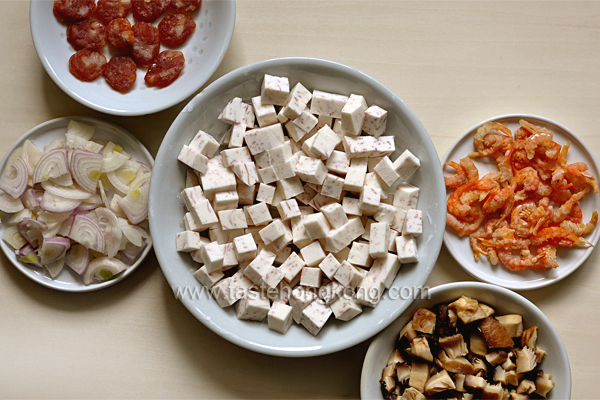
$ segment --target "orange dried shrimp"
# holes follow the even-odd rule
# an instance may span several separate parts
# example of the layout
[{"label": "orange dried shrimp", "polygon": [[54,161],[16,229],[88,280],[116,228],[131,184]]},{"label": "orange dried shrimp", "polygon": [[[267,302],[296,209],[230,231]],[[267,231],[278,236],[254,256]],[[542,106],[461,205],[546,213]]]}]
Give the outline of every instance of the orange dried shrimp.
[{"label": "orange dried shrimp", "polygon": [[[446,163],[456,171],[455,175],[445,177],[446,188],[454,190],[447,200],[447,224],[461,236],[468,236],[475,260],[484,254],[494,266],[501,263],[510,270],[519,271],[529,268],[536,270],[545,270],[559,267],[556,258],[557,247],[591,246],[583,237],[594,230],[599,220],[598,212],[594,210],[590,222],[584,222],[579,200],[592,191],[598,193],[597,181],[588,171],[588,167],[584,162],[566,163],[570,142],[563,146],[553,141],[553,132],[520,119],[520,128],[513,132],[500,122],[487,122],[478,129],[474,137],[475,150],[458,163],[453,161]],[[481,178],[472,158],[490,157],[495,160],[499,172],[488,173]]]}]

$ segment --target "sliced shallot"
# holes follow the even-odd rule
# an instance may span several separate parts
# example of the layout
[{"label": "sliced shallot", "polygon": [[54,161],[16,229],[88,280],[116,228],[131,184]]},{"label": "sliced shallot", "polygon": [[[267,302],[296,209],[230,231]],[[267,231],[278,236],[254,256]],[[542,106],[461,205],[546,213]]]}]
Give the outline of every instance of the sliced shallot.
[{"label": "sliced shallot", "polygon": [[87,248],[101,253],[105,253],[105,239],[103,231],[97,223],[87,215],[77,214],[74,218],[68,237],[77,242],[83,245]]},{"label": "sliced shallot", "polygon": [[101,282],[111,280],[118,274],[124,271],[127,267],[123,262],[115,258],[102,257],[92,260],[83,276],[83,280],[84,284],[88,285],[95,281]]},{"label": "sliced shallot", "polygon": [[46,265],[54,262],[62,257],[64,257],[67,251],[70,247],[71,242],[68,238],[55,237],[53,238],[45,238],[42,244],[39,255],[41,264]]},{"label": "sliced shallot", "polygon": [[46,181],[51,178],[56,178],[69,172],[67,157],[67,150],[63,148],[57,148],[47,152],[41,157],[34,170],[32,177],[33,183],[38,183]]},{"label": "sliced shallot", "polygon": [[146,220],[148,213],[148,201],[150,184],[147,182],[141,185],[140,187],[133,190],[126,196],[117,202],[122,210],[127,216],[132,225],[136,225]]},{"label": "sliced shallot", "polygon": [[77,244],[72,247],[68,252],[65,259],[67,266],[74,270],[78,275],[83,275],[87,269],[90,262],[91,254],[90,250],[81,244]]},{"label": "sliced shallot", "polygon": [[106,255],[111,258],[115,257],[119,250],[122,236],[122,231],[117,217],[112,211],[103,207],[96,209],[95,213],[98,219],[98,225],[103,229],[106,243]]},{"label": "sliced shallot", "polygon": [[70,169],[74,180],[85,190],[92,193],[96,192],[97,184],[101,174],[102,162],[102,155],[100,154],[80,149],[73,149],[70,160]]},{"label": "sliced shallot", "polygon": [[22,157],[18,157],[0,179],[0,189],[6,192],[14,199],[18,199],[26,190],[29,177],[28,167]]},{"label": "sliced shallot", "polygon": [[3,193],[0,197],[0,212],[7,213],[15,213],[20,211],[24,209],[23,202],[19,199],[15,199],[7,193]]},{"label": "sliced shallot", "polygon": [[75,210],[82,202],[81,200],[65,198],[48,193],[50,192],[45,192],[42,197],[40,204],[41,209],[47,212],[56,214],[61,213],[69,212]]},{"label": "sliced shallot", "polygon": [[43,238],[43,230],[47,228],[46,224],[34,219],[29,218],[25,218],[17,225],[19,233],[34,247],[38,247],[39,243]]}]

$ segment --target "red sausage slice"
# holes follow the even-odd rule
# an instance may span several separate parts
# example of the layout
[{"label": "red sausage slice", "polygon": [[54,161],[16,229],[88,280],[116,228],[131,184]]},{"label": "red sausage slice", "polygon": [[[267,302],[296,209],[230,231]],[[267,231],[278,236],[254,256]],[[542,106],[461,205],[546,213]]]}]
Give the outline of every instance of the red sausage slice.
[{"label": "red sausage slice", "polygon": [[170,6],[171,0],[133,0],[133,15],[136,21],[153,22]]},{"label": "red sausage slice", "polygon": [[57,19],[64,22],[74,22],[86,18],[93,12],[96,5],[94,0],[55,0],[54,2],[53,11]]},{"label": "red sausage slice", "polygon": [[95,16],[99,19],[105,24],[107,24],[114,19],[119,18],[125,18],[128,14],[132,7],[131,0],[99,0],[95,12]]},{"label": "red sausage slice", "polygon": [[119,92],[124,93],[128,92],[135,83],[137,75],[137,67],[133,59],[127,56],[114,56],[109,61],[104,71],[104,76],[108,84],[114,89]]},{"label": "red sausage slice", "polygon": [[189,37],[195,29],[196,25],[192,17],[188,14],[177,13],[177,14],[167,14],[158,25],[160,39],[163,44],[172,47],[176,47],[184,43]]},{"label": "red sausage slice", "polygon": [[106,57],[101,53],[96,50],[88,49],[82,49],[70,57],[69,62],[69,71],[78,79],[84,81],[93,81],[102,75],[107,63]]},{"label": "red sausage slice", "polygon": [[180,74],[183,68],[185,61],[183,53],[179,51],[164,50],[160,53],[156,59],[154,64],[150,67],[144,78],[146,83],[150,86],[156,86],[160,88],[163,88],[171,84]]},{"label": "red sausage slice", "polygon": [[174,11],[179,13],[184,12],[191,12],[196,10],[201,4],[202,0],[172,0],[171,5],[171,9]]},{"label": "red sausage slice", "polygon": [[134,42],[134,35],[133,30],[131,24],[128,19],[122,18],[116,18],[109,23],[107,27],[107,39],[110,45],[118,49],[125,48],[133,44]]},{"label": "red sausage slice", "polygon": [[134,41],[131,49],[131,53],[134,59],[139,66],[150,66],[155,58],[156,58],[160,50],[160,41],[158,29],[151,24],[146,22],[139,22],[133,25]]},{"label": "red sausage slice", "polygon": [[67,29],[67,39],[76,51],[84,48],[97,49],[105,45],[106,37],[106,27],[99,21],[91,18],[87,18],[74,24],[70,24]]}]

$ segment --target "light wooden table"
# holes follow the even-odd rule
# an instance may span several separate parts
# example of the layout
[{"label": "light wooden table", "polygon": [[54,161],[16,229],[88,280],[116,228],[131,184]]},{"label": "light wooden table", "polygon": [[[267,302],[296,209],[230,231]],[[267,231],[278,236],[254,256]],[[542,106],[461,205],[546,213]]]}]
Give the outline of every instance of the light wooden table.
[{"label": "light wooden table", "polygon": [[[458,136],[477,122],[499,114],[521,112],[543,115],[567,126],[583,138],[598,158],[600,154],[599,116],[600,104],[600,1],[573,2],[429,1],[238,0],[236,29],[227,55],[212,79],[251,62],[281,56],[311,56],[335,60],[357,68],[379,80],[405,100],[425,125],[441,156]],[[281,359],[253,353],[226,342],[203,326],[175,299],[153,255],[132,276],[111,288],[87,294],[69,294],[47,289],[27,279],[1,255],[0,260],[0,396],[7,398],[135,398],[358,398],[361,366],[368,342],[336,354],[312,359]],[[0,15],[0,157],[26,131],[45,120],[68,115],[98,116],[119,124],[137,136],[154,155],[168,127],[185,103],[154,115],[136,118],[113,117],[91,111],[64,94],[48,77],[36,55],[29,32],[29,1],[3,0]],[[573,375],[573,399],[597,398],[600,304],[598,257],[597,251],[576,273],[550,288],[522,293],[541,308],[554,323],[567,346]],[[471,279],[443,249],[428,285]]]}]

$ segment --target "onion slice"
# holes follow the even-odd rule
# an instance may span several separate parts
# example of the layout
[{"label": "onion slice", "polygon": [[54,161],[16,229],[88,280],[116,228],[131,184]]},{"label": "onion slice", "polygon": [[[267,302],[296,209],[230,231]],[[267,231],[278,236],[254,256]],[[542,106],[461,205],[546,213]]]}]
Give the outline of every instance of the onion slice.
[{"label": "onion slice", "polygon": [[32,178],[34,184],[46,181],[51,178],[56,178],[69,172],[67,157],[67,150],[62,148],[57,148],[47,152],[41,157],[34,170]]},{"label": "onion slice", "polygon": [[69,186],[73,185],[73,182],[72,177],[70,173],[66,173],[56,178],[51,178],[50,180],[58,185],[63,186]]},{"label": "onion slice", "polygon": [[70,120],[69,124],[67,126],[67,134],[80,137],[86,140],[90,140],[93,136],[95,132],[95,126],[81,123],[74,120]]},{"label": "onion slice", "polygon": [[67,266],[74,270],[77,274],[82,275],[84,274],[88,267],[90,262],[91,254],[90,250],[81,244],[77,244],[70,249],[67,254],[65,259]]},{"label": "onion slice", "polygon": [[94,194],[82,189],[76,185],[68,187],[63,187],[56,184],[50,181],[46,181],[41,183],[42,188],[46,191],[54,195],[70,199],[74,199],[83,200],[90,198]]},{"label": "onion slice", "polygon": [[38,247],[39,243],[43,238],[43,230],[47,228],[46,224],[34,219],[29,218],[25,218],[17,225],[19,233],[34,247]]},{"label": "onion slice", "polygon": [[125,162],[132,157],[125,153],[121,147],[111,142],[107,143],[102,152],[103,156],[103,160],[101,172],[105,173],[117,170],[119,168],[124,165]]},{"label": "onion slice", "polygon": [[115,258],[102,257],[92,260],[83,276],[83,281],[85,285],[89,285],[94,281],[102,282],[112,279],[117,275],[127,269],[127,266],[121,261]]},{"label": "onion slice", "polygon": [[44,265],[46,269],[50,275],[52,279],[56,278],[60,273],[63,270],[65,262],[65,258],[64,256],[51,263]]},{"label": "onion slice", "polygon": [[32,189],[27,189],[21,197],[22,202],[25,208],[32,210],[39,206],[38,196],[37,195],[36,190]]},{"label": "onion slice", "polygon": [[111,258],[115,257],[119,250],[122,236],[122,231],[117,217],[112,211],[103,207],[95,209],[95,213],[98,219],[98,225],[103,229],[106,243],[106,255]]},{"label": "onion slice", "polygon": [[131,183],[135,181],[141,169],[141,165],[135,161],[129,160],[121,167],[115,171],[108,172],[106,175],[110,182],[117,191],[118,192],[123,195],[127,194],[132,188]]},{"label": "onion slice", "polygon": [[143,244],[143,239],[149,237],[148,233],[143,229],[137,226],[130,225],[121,225],[121,229],[123,233],[132,244],[140,248]]},{"label": "onion slice", "polygon": [[3,193],[0,197],[0,212],[7,213],[15,213],[20,211],[24,209],[23,203],[19,198],[15,199],[7,193]]},{"label": "onion slice", "polygon": [[27,244],[19,250],[18,255],[23,263],[31,264],[38,267],[42,267],[42,266],[39,262],[39,260],[32,245],[28,244]]},{"label": "onion slice", "polygon": [[31,140],[27,139],[24,143],[23,148],[23,152],[22,156],[28,167],[28,171],[29,175],[32,175],[35,167],[41,158],[43,153]]},{"label": "onion slice", "polygon": [[41,247],[39,251],[40,262],[43,266],[54,262],[59,259],[64,257],[71,244],[70,240],[66,238],[56,237],[52,238],[48,238],[44,239]]},{"label": "onion slice", "polygon": [[75,181],[85,190],[92,193],[96,192],[97,184],[101,174],[102,162],[102,155],[81,149],[76,149],[72,151],[70,162],[70,170]]},{"label": "onion slice", "polygon": [[20,249],[28,243],[24,237],[18,232],[18,228],[15,224],[14,226],[7,227],[2,234],[2,239],[16,250]]},{"label": "onion slice", "polygon": [[66,133],[66,147],[70,149],[80,149],[93,152],[98,153],[102,150],[103,145],[92,141],[89,141],[81,137],[72,134]]},{"label": "onion slice", "polygon": [[40,204],[40,208],[45,211],[53,214],[70,212],[76,209],[82,202],[81,200],[64,198],[59,196],[54,195],[48,192],[45,192],[42,197]]},{"label": "onion slice", "polygon": [[137,260],[149,244],[144,244],[142,247],[138,247],[131,243],[128,243],[125,248],[119,252],[120,256],[129,263],[132,264]]},{"label": "onion slice", "polygon": [[105,253],[105,237],[103,232],[99,225],[92,219],[88,215],[78,214],[74,216],[72,225],[68,237],[77,242],[83,245],[87,248],[101,253]]},{"label": "onion slice", "polygon": [[133,190],[126,196],[118,201],[117,203],[125,214],[131,223],[131,224],[136,225],[144,221],[148,216],[148,201],[150,184],[147,182],[141,185],[140,187]]},{"label": "onion slice", "polygon": [[26,190],[29,177],[29,173],[27,164],[22,157],[18,157],[12,164],[0,179],[0,189],[6,192],[14,199],[18,199]]}]

